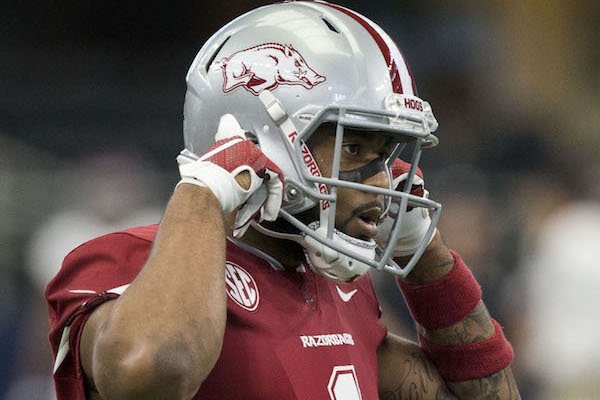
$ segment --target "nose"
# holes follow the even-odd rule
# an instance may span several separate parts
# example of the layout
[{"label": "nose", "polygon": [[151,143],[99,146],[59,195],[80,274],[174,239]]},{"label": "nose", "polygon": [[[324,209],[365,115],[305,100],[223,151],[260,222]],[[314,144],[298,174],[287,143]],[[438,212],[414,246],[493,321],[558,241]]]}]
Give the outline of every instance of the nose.
[{"label": "nose", "polygon": [[389,186],[388,176],[384,170],[380,171],[374,175],[364,180],[362,183],[368,185],[383,188],[388,190]]}]

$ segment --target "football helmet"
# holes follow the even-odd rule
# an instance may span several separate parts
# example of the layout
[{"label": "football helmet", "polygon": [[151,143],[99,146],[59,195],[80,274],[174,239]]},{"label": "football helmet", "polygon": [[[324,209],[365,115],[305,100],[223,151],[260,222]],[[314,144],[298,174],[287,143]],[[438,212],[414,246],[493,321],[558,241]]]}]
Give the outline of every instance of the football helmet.
[{"label": "football helmet", "polygon": [[[230,112],[265,154],[281,168],[285,177],[284,200],[278,216],[293,226],[297,233],[276,231],[258,223],[254,227],[263,234],[296,241],[304,247],[308,262],[313,269],[331,278],[346,281],[364,275],[371,267],[405,277],[416,263],[435,232],[441,206],[433,200],[413,195],[410,190],[422,149],[435,146],[439,140],[433,134],[438,125],[428,103],[418,97],[412,74],[398,47],[380,27],[362,15],[343,7],[326,2],[292,1],[260,7],[237,18],[222,28],[207,41],[196,56],[186,76],[187,86],[184,109],[184,137],[186,149],[201,156],[211,144],[221,116]],[[338,231],[335,226],[336,191],[342,187],[383,195],[388,204],[397,203],[399,210],[386,245],[378,247],[373,240],[361,240]],[[368,135],[390,135],[397,144],[374,171],[373,164],[349,173],[338,170],[345,128],[363,131]],[[422,243],[410,261],[402,268],[394,262],[391,254],[407,210],[417,206],[429,210],[432,222]],[[306,143],[315,130],[324,123],[337,123],[331,176],[323,176]],[[411,168],[404,189],[393,191],[390,167],[408,143],[412,151]],[[391,185],[387,188],[365,185],[356,177],[369,177],[383,169]],[[319,220],[301,222],[297,214],[319,206]]]}]

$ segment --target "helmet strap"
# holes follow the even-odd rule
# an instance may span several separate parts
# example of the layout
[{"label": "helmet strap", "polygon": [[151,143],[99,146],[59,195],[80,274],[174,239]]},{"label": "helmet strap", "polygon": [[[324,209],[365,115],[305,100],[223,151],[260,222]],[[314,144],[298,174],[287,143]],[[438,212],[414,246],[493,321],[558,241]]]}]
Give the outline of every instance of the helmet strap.
[{"label": "helmet strap", "polygon": [[[264,90],[260,93],[259,98],[265,107],[267,112],[275,124],[280,128],[292,147],[293,147],[298,136],[298,131],[290,117],[276,97],[268,90]],[[302,154],[304,154],[303,160],[310,174],[314,176],[322,177],[320,170],[307,145],[301,141]],[[320,223],[325,226],[327,219],[327,214],[330,204],[328,200],[320,200]],[[322,183],[315,183],[316,188],[320,193],[327,194],[328,190],[326,185]]]}]

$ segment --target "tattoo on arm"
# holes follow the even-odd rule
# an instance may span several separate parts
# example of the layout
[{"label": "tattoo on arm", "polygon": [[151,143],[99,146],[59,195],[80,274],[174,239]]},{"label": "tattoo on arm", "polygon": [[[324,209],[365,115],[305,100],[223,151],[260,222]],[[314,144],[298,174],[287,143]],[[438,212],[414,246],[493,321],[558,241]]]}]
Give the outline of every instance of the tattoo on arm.
[{"label": "tattoo on arm", "polygon": [[[484,304],[481,300],[473,311],[461,321],[451,326],[433,330],[425,330],[420,327],[420,333],[433,342],[444,345],[474,343],[492,337],[496,332],[490,316]],[[520,400],[519,392],[510,368],[509,367],[497,373],[481,379],[459,382],[447,382],[448,388],[460,399],[497,400]]]},{"label": "tattoo on arm", "polygon": [[461,399],[501,400],[520,400],[521,398],[512,373],[510,367],[486,378],[461,382],[449,382],[448,387]]},{"label": "tattoo on arm", "polygon": [[382,371],[389,383],[382,385],[388,389],[380,391],[380,399],[385,400],[401,400],[405,399],[418,400],[520,400],[519,392],[510,367],[484,378],[457,382],[445,382],[438,372],[436,367],[416,344],[405,341],[399,341],[391,335],[383,349],[380,367],[380,375]]},{"label": "tattoo on arm", "polygon": [[420,332],[424,337],[433,342],[444,345],[470,343],[481,341],[494,335],[495,329],[490,316],[484,304],[481,300],[473,311],[461,321],[448,327],[431,330],[427,330],[420,328]]},{"label": "tattoo on arm", "polygon": [[[400,400],[404,399],[419,400],[431,399],[442,400],[457,400],[458,398],[452,394],[449,389],[439,377],[433,365],[421,351],[411,351],[404,360],[405,371],[400,378],[395,389],[391,392],[383,393],[381,398],[384,400]],[[435,394],[435,397],[431,397]]]},{"label": "tattoo on arm", "polygon": [[[433,376],[430,365],[426,369],[427,373],[422,373],[424,371],[411,365],[411,370],[416,373],[407,372],[403,377],[396,389],[392,392],[383,394],[382,400],[400,400],[404,399],[419,400],[431,399],[440,400],[453,400],[466,399],[489,400],[521,400],[512,372],[510,371],[510,367],[498,373],[482,379],[460,382],[450,382],[437,384],[430,378]],[[436,394],[432,397],[433,392]]]},{"label": "tattoo on arm", "polygon": [[454,396],[446,386],[440,386],[437,391],[436,394],[435,400],[456,400],[457,398],[458,397]]}]

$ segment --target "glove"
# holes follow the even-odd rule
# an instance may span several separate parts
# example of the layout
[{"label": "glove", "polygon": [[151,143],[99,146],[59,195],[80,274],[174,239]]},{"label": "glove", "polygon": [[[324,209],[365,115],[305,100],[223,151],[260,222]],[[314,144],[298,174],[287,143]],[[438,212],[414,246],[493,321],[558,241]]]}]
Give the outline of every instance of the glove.
[{"label": "glove", "polygon": [[[261,151],[252,141],[246,139],[244,132],[233,115],[225,114],[221,118],[216,136],[216,142],[201,158],[188,150],[183,150],[177,158],[180,174],[182,179],[178,184],[192,184],[209,188],[219,200],[223,213],[229,213],[242,206],[236,214],[234,229],[234,237],[241,237],[246,231],[253,219],[259,221],[265,220],[272,221],[277,218],[282,201],[283,193],[283,175],[280,169],[268,158]],[[250,183],[248,188],[242,187],[235,178],[239,174],[245,171],[249,174]]]},{"label": "glove", "polygon": [[[406,256],[414,254],[423,240],[431,223],[431,221],[428,210],[422,207],[408,207],[406,215],[402,219],[402,224],[396,245],[393,251],[393,257],[397,257]],[[399,203],[392,201],[387,215],[377,229],[376,241],[380,247],[385,246],[399,211]],[[396,190],[403,190],[411,165],[397,158],[392,166],[393,188]],[[424,181],[422,171],[417,167],[410,194],[428,198],[428,191],[424,189]],[[433,234],[428,244],[432,242]]]}]

